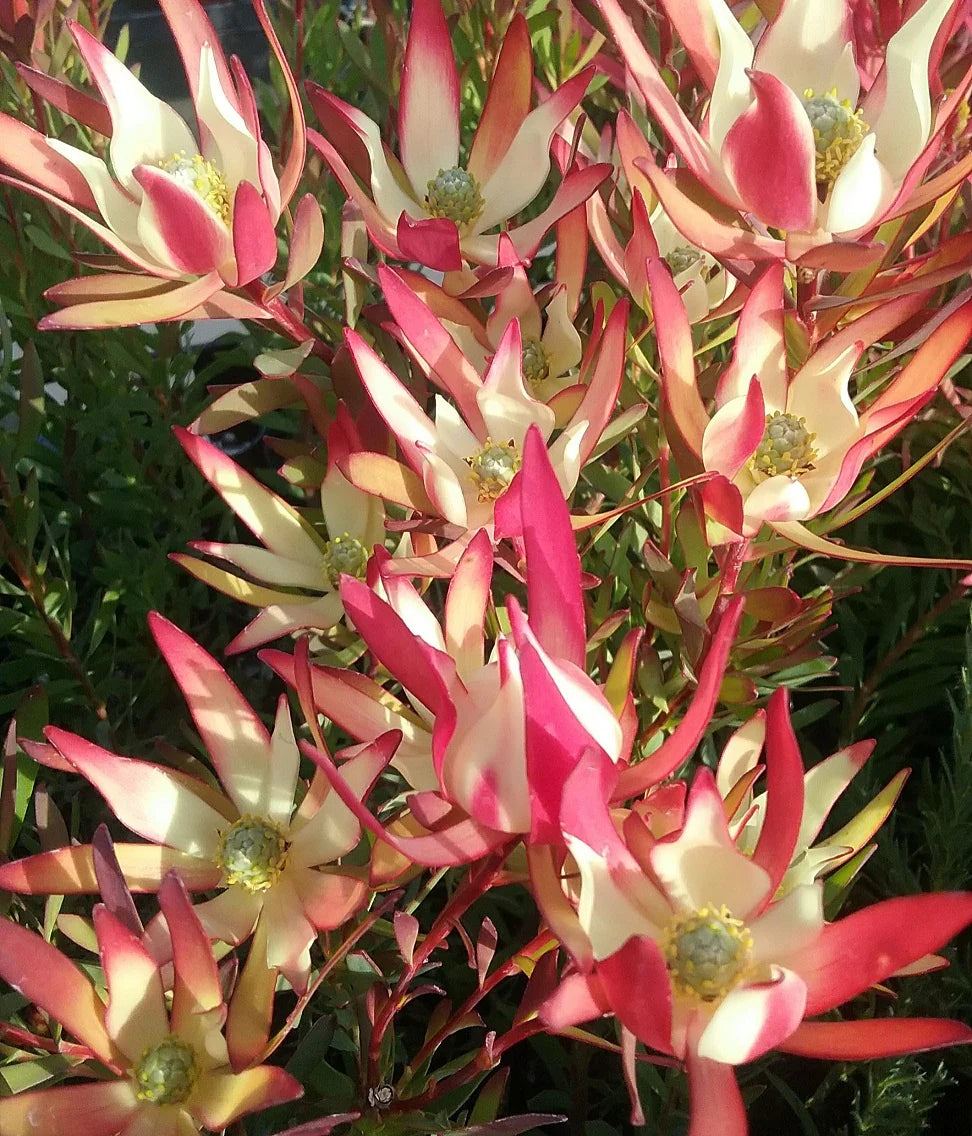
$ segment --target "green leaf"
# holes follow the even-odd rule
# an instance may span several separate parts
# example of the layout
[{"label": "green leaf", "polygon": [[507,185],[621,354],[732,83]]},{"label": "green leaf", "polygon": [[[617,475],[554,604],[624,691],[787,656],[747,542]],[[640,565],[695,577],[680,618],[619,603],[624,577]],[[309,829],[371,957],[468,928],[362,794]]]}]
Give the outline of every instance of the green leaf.
[{"label": "green leaf", "polygon": [[57,259],[73,264],[70,254],[47,233],[35,226],[29,224],[24,227],[24,233],[35,247],[42,252]]}]

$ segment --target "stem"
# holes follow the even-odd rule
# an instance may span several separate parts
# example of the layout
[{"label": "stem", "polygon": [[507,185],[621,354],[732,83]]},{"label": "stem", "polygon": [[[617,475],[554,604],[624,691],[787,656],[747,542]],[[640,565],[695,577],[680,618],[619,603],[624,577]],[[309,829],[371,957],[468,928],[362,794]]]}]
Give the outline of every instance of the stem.
[{"label": "stem", "polygon": [[314,341],[310,352],[329,363],[333,359],[334,353],[324,342],[277,297],[265,302],[263,298],[264,285],[257,279],[246,286],[245,292],[272,317],[281,333],[297,344],[310,340]]},{"label": "stem", "polygon": [[426,1092],[402,1102],[393,1111],[409,1112],[424,1108],[442,1096],[474,1080],[497,1065],[505,1051],[517,1043],[537,1034],[546,1032],[545,1026],[535,1017],[526,1021],[516,1024],[506,1033],[493,1041],[492,1045],[483,1048],[472,1061],[452,1075],[438,1081]]},{"label": "stem", "polygon": [[374,1085],[380,1081],[379,1064],[384,1035],[401,1006],[413,980],[430,956],[450,934],[454,925],[476,900],[489,889],[501,869],[503,853],[494,853],[486,858],[477,869],[471,871],[465,886],[459,888],[433,923],[432,927],[421,943],[417,945],[410,962],[377,1014],[368,1051],[368,1084]]},{"label": "stem", "polygon": [[[20,550],[4,524],[0,520],[0,545],[6,558],[45,625],[59,653],[87,696],[99,720],[108,722],[107,708],[95,689],[62,629],[46,610],[45,604],[46,592],[43,579],[34,575],[33,566],[26,563],[21,557]],[[0,492],[9,510],[12,501],[9,484],[4,473],[0,469]]]},{"label": "stem", "polygon": [[713,608],[709,623],[714,627],[721,619],[731,599],[736,593],[740,573],[745,561],[750,545],[749,539],[745,539],[731,543],[722,562],[720,576],[720,593]]},{"label": "stem", "polygon": [[500,983],[506,979],[522,972],[516,961],[518,957],[531,954],[539,950],[554,940],[552,933],[546,930],[540,932],[533,940],[520,950],[485,979],[482,985],[477,987],[436,1034],[429,1039],[407,1065],[396,1087],[396,1095],[401,1096],[403,1090],[412,1080],[416,1072],[449,1034],[455,1022],[459,1021],[476,1007],[478,1003]]}]

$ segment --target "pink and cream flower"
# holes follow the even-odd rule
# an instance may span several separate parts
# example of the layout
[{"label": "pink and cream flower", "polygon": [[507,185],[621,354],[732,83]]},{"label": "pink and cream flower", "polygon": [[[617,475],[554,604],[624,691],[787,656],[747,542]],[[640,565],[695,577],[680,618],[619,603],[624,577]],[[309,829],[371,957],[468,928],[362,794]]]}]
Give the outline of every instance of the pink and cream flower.
[{"label": "pink and cream flower", "polygon": [[349,453],[342,469],[350,481],[366,491],[445,522],[453,544],[420,563],[402,559],[395,570],[447,575],[474,532],[484,528],[492,534],[496,503],[502,499],[521,466],[525,437],[532,426],[548,444],[548,455],[564,498],[574,489],[581,467],[593,452],[610,419],[623,376],[627,305],[621,302],[614,309],[599,341],[600,350],[589,381],[564,427],[553,437],[558,422],[554,409],[535,395],[524,381],[522,337],[518,319],[508,323],[483,378],[461,352],[452,337],[420,299],[403,297],[406,286],[389,271],[383,278],[391,284],[397,319],[409,344],[416,343],[416,360],[453,401],[436,394],[432,418],[366,341],[357,332],[346,330],[346,341],[366,391],[394,435],[408,467],[377,453]]},{"label": "pink and cream flower", "polygon": [[[419,791],[407,797],[412,813],[430,832],[430,836],[388,843],[421,863],[462,863],[517,837],[540,843],[559,842],[559,793],[580,753],[590,747],[610,763],[627,760],[631,743],[629,696],[623,677],[616,676],[613,685],[625,686],[617,708],[586,671],[586,637],[580,562],[566,506],[537,428],[528,432],[523,468],[501,510],[501,534],[523,541],[527,571],[527,616],[511,596],[505,605],[511,631],[499,635],[487,660],[483,630],[492,573],[492,543],[483,531],[474,537],[456,567],[441,627],[413,587],[390,572],[391,560],[378,556],[373,588],[346,576],[342,581],[342,594],[348,614],[374,658],[400,683],[412,707],[390,704],[373,682],[322,667],[311,670],[310,687],[319,709],[355,737],[367,740],[381,730],[402,729],[408,749],[403,771]],[[289,682],[298,682],[295,661],[282,653],[267,651],[260,656]]]},{"label": "pink and cream flower", "polygon": [[[106,157],[55,138],[46,138],[7,115],[0,115],[0,160],[19,175],[1,178],[60,208],[89,229],[140,273],[115,273],[79,278],[56,286],[48,295],[69,309],[44,318],[42,327],[92,327],[210,315],[259,314],[259,309],[243,298],[216,294],[247,285],[272,267],[277,257],[276,223],[294,193],[302,171],[305,145],[304,121],[296,87],[261,1],[255,7],[288,83],[295,126],[291,151],[279,176],[261,135],[254,93],[238,61],[228,64],[204,9],[194,0],[161,0],[188,75],[199,137],[170,105],[152,95],[125,66],[79,23],[68,24],[78,49],[103,101],[72,89],[26,67],[21,72],[35,91],[62,109],[79,114],[92,129],[108,138]],[[315,202],[309,196],[300,206],[301,231],[321,218]]]},{"label": "pink and cream flower", "polygon": [[[241,980],[248,1002],[262,1010],[267,1025],[277,970],[299,991],[306,987],[311,967],[310,950],[320,931],[340,927],[368,898],[368,889],[359,872],[338,863],[360,840],[360,824],[337,796],[320,783],[305,795],[298,793],[299,756],[286,698],[280,697],[272,735],[218,663],[185,633],[154,612],[150,617],[151,631],[181,690],[222,784],[220,789],[196,777],[156,764],[119,755],[53,726],[45,732],[60,767],[82,774],[102,794],[119,821],[150,844],[115,844],[115,852],[129,887],[136,892],[157,891],[168,872],[175,869],[191,891],[217,890],[217,894],[194,909],[210,938],[233,944],[255,936]],[[4,888],[15,891],[68,894],[98,891],[92,848],[87,845],[67,847],[1,866]],[[341,768],[343,780],[357,797],[365,796],[389,759],[390,749],[386,742],[352,749]],[[259,1041],[245,1034],[238,1043],[251,1056]],[[42,745],[33,749],[40,760],[49,760]]]},{"label": "pink and cream flower", "polygon": [[746,1116],[732,1069],[775,1048],[815,1056],[848,1059],[887,1056],[972,1040],[972,1028],[944,1019],[812,1020],[924,959],[972,921],[972,893],[930,894],[887,900],[828,924],[823,913],[823,882],[796,884],[780,897],[778,890],[792,862],[804,814],[802,759],[784,707],[785,691],[780,690],[768,726],[766,818],[751,856],[740,850],[732,836],[723,800],[711,772],[703,767],[693,779],[680,829],[657,839],[636,814],[619,831],[607,811],[592,804],[610,796],[603,763],[581,763],[564,791],[562,825],[579,877],[575,911],[590,949],[540,1012],[542,1019],[556,1029],[609,1012],[647,1046],[685,1061],[689,1077],[693,1135],[746,1136]]},{"label": "pink and cream flower", "polygon": [[[664,7],[711,96],[700,131],[681,110],[617,0],[598,2],[636,84],[694,178],[726,205],[761,222],[755,231],[741,232],[714,218],[648,157],[640,163],[677,227],[690,240],[717,255],[793,259],[835,237],[855,239],[873,230],[882,220],[908,212],[918,186],[938,152],[941,133],[964,94],[959,89],[936,112],[930,96],[929,69],[935,42],[953,7],[953,0],[926,0],[887,42],[883,67],[867,91],[862,93],[847,0],[784,0],[755,45],[724,0],[663,0]],[[766,228],[782,232],[782,239],[767,233]]]},{"label": "pink and cream flower", "polygon": [[742,308],[732,359],[718,381],[711,420],[699,393],[692,368],[691,333],[687,316],[666,269],[656,262],[648,267],[651,292],[658,316],[662,379],[671,437],[682,450],[680,460],[720,476],[702,490],[709,512],[727,531],[726,539],[755,536],[763,524],[784,527],[830,510],[848,494],[865,463],[901,431],[930,398],[967,343],[972,327],[972,302],[966,301],[939,323],[904,367],[865,406],[855,402],[853,385],[862,353],[920,310],[926,297],[918,292],[876,306],[818,344],[800,368],[791,373],[787,363],[784,311],[785,290],[783,264],[768,265]]},{"label": "pink and cream flower", "polygon": [[[533,60],[528,23],[518,12],[509,24],[466,164],[460,162],[460,80],[440,0],[414,0],[401,80],[398,126],[400,155],[393,155],[382,140],[378,125],[358,110],[311,82],[307,92],[327,137],[311,130],[307,138],[328,164],[347,195],[358,205],[372,240],[387,255],[444,271],[459,270],[464,260],[482,264],[498,264],[500,233],[493,232],[529,206],[543,188],[550,170],[550,147],[557,127],[582,100],[594,73],[591,67],[571,78],[532,110]],[[519,256],[529,261],[555,222],[582,203],[610,173],[607,166],[569,172],[549,205],[535,219],[506,231]]]},{"label": "pink and cream flower", "polygon": [[238,653],[301,629],[328,630],[343,619],[344,611],[337,585],[342,572],[363,577],[368,557],[385,536],[382,502],[350,484],[338,468],[346,453],[360,443],[350,417],[343,412],[328,430],[328,467],[319,492],[326,538],[299,511],[261,483],[205,438],[177,426],[176,436],[195,465],[242,522],[262,541],[264,547],[198,540],[190,545],[195,550],[233,565],[247,574],[244,578],[192,556],[173,553],[171,558],[199,579],[238,600],[261,609],[253,621],[226,646],[227,653]]},{"label": "pink and cream flower", "polygon": [[159,900],[172,948],[171,1004],[167,1004],[163,974],[140,938],[102,903],[94,909],[94,926],[107,995],[107,1005],[89,976],[45,939],[6,919],[0,921],[0,976],[25,997],[49,1013],[79,1044],[64,1047],[74,1055],[89,1057],[108,1069],[109,1075],[96,1080],[23,1092],[0,1098],[0,1131],[9,1136],[188,1136],[203,1130],[220,1132],[246,1114],[290,1101],[303,1094],[300,1084],[281,1068],[263,1064],[234,1072],[223,1028],[228,1013],[211,944],[178,878],[171,874],[159,886]]}]

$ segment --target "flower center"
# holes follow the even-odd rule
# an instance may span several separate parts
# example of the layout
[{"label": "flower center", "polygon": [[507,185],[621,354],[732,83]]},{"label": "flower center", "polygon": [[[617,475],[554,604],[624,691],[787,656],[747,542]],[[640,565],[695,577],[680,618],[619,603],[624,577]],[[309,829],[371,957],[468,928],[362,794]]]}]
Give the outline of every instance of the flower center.
[{"label": "flower center", "polygon": [[329,583],[336,588],[341,574],[345,573],[358,578],[364,578],[368,555],[361,541],[345,532],[327,543],[325,551],[325,570]]},{"label": "flower center", "polygon": [[470,476],[478,488],[478,499],[482,502],[495,500],[505,492],[521,465],[521,458],[512,439],[506,443],[495,443],[488,436],[484,446],[470,457],[464,459],[470,469]]},{"label": "flower center", "polygon": [[549,357],[540,339],[533,337],[528,337],[523,340],[521,358],[523,378],[530,386],[535,387],[548,378],[550,369]]},{"label": "flower center", "polygon": [[804,92],[803,105],[812,126],[816,152],[815,166],[817,182],[830,187],[859,146],[869,130],[860,110],[853,110],[849,99],[837,100],[836,89],[817,95],[809,88]]},{"label": "flower center", "polygon": [[182,186],[195,192],[228,227],[230,223],[232,213],[231,202],[231,195],[224,176],[215,165],[198,154],[188,158],[184,152],[180,151],[158,162],[158,167],[173,176]]},{"label": "flower center", "polygon": [[227,885],[238,884],[251,892],[265,891],[274,885],[286,865],[288,846],[280,827],[265,818],[244,815],[220,834],[215,860],[225,873]]},{"label": "flower center", "polygon": [[675,276],[693,266],[702,260],[702,254],[697,248],[687,245],[682,245],[671,249],[663,258]]},{"label": "flower center", "polygon": [[724,997],[741,979],[748,969],[753,942],[749,930],[741,920],[732,917],[725,906],[717,908],[707,906],[692,915],[675,915],[664,931],[661,947],[671,979],[677,993],[700,998],[707,1003]]},{"label": "flower center", "polygon": [[146,1050],[133,1072],[137,1099],[159,1105],[176,1105],[184,1103],[190,1096],[199,1073],[194,1047],[171,1035],[158,1044]]},{"label": "flower center", "polygon": [[485,204],[476,178],[459,166],[439,171],[436,177],[428,182],[425,204],[427,210],[432,217],[450,219],[458,225],[470,224],[481,215]]},{"label": "flower center", "polygon": [[807,430],[804,418],[776,411],[767,417],[764,437],[749,462],[751,471],[758,481],[782,474],[792,477],[799,477],[813,469],[813,464],[818,455],[812,443],[817,435]]}]

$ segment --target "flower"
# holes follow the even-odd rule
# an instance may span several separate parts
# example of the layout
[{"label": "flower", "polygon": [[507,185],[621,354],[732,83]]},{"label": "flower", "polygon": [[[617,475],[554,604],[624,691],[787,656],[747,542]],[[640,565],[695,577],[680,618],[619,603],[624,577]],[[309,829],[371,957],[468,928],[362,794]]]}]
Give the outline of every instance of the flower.
[{"label": "flower", "polygon": [[25,1092],[0,1098],[0,1130],[7,1136],[135,1136],[183,1136],[203,1130],[219,1132],[243,1115],[301,1097],[302,1086],[282,1068],[261,1064],[236,1073],[231,1067],[223,1027],[227,1011],[210,943],[178,877],[169,874],[161,884],[158,898],[173,946],[172,1006],[168,1009],[160,967],[137,935],[101,903],[94,909],[94,926],[108,998],[105,1006],[92,979],[46,940],[9,920],[0,920],[0,975],[20,993],[46,1011],[112,1074],[109,1078]]},{"label": "flower", "polygon": [[913,357],[866,407],[856,406],[849,387],[863,352],[921,309],[925,296],[919,293],[882,303],[819,343],[796,373],[789,373],[784,330],[784,271],[781,263],[768,266],[752,290],[741,313],[732,362],[721,375],[715,393],[715,412],[709,420],[681,345],[690,340],[689,322],[667,271],[657,261],[648,268],[651,291],[658,318],[662,379],[672,435],[687,468],[699,461],[705,470],[722,476],[702,490],[711,515],[727,529],[729,539],[755,535],[764,523],[792,532],[792,525],[834,508],[849,492],[867,459],[898,434],[930,398],[972,333],[972,301],[960,305],[932,330]]},{"label": "flower", "polygon": [[[496,502],[502,499],[522,463],[524,441],[529,427],[535,426],[546,441],[557,425],[555,411],[528,389],[523,377],[523,340],[517,319],[507,325],[483,379],[422,301],[406,297],[407,286],[389,269],[379,271],[408,344],[423,344],[415,350],[420,360],[430,344],[436,344],[434,378],[453,398],[459,409],[437,394],[433,420],[367,342],[355,331],[345,331],[346,341],[367,393],[394,435],[411,470],[379,454],[351,454],[344,465],[347,478],[360,487],[429,516],[439,516],[453,528],[453,544],[425,562],[401,561],[395,570],[411,569],[426,574],[448,574],[472,534],[483,527],[491,533]],[[573,414],[548,449],[563,496],[571,493],[582,466],[597,445],[613,410],[623,375],[627,304],[615,306],[600,339],[600,351],[590,382]]]},{"label": "flower", "polygon": [[[616,0],[599,0],[599,5],[644,98],[678,150],[692,176],[719,199],[742,214],[756,217],[764,229],[742,233],[709,214],[647,158],[639,163],[677,226],[688,239],[717,255],[724,253],[758,259],[799,256],[835,237],[857,239],[885,219],[909,212],[909,201],[937,151],[939,135],[960,100],[961,92],[934,115],[929,92],[929,66],[933,44],[951,9],[953,0],[927,0],[888,40],[882,72],[862,98],[845,0],[785,0],[755,46],[724,0],[697,0],[664,4],[711,95],[700,132],[682,112]],[[783,232],[786,241],[765,233],[766,227]]]},{"label": "flower", "polygon": [[402,269],[383,272],[384,297],[397,321],[416,330],[420,316],[425,332],[409,345],[437,373],[445,366],[442,349],[449,350],[439,335],[431,345],[432,320],[415,302],[420,301],[453,339],[464,356],[480,375],[484,373],[508,325],[516,318],[521,331],[521,365],[524,384],[534,397],[547,404],[562,390],[580,381],[575,372],[584,354],[581,338],[572,321],[566,284],[556,283],[535,295],[522,264],[515,263],[497,293],[493,309],[484,320],[454,296],[419,273]]},{"label": "flower", "polygon": [[[557,820],[562,782],[582,752],[590,747],[610,762],[626,761],[631,742],[626,688],[617,708],[586,672],[586,638],[579,557],[566,506],[539,431],[534,427],[527,433],[522,471],[500,509],[500,531],[523,540],[528,581],[528,617],[510,597],[506,605],[511,631],[497,636],[490,657],[486,659],[483,628],[492,572],[492,543],[483,531],[476,534],[459,561],[448,595],[444,625],[440,626],[413,586],[390,572],[391,560],[377,553],[374,587],[345,576],[340,587],[348,614],[372,655],[400,682],[415,711],[392,705],[382,691],[359,675],[314,667],[310,681],[317,707],[353,736],[366,740],[381,730],[401,728],[410,747],[404,773],[421,792],[408,797],[413,813],[433,835],[392,844],[422,863],[461,863],[515,836],[542,843],[560,839]],[[284,653],[269,651],[260,656],[289,682],[296,682],[296,663]]]},{"label": "flower", "polygon": [[243,522],[260,538],[266,548],[206,541],[193,542],[191,548],[234,564],[258,582],[254,583],[186,554],[173,554],[171,558],[200,579],[231,596],[262,609],[257,616],[226,648],[227,653],[237,653],[303,628],[326,629],[338,623],[345,614],[336,585],[342,572],[361,576],[374,546],[385,538],[381,501],[351,485],[339,470],[340,456],[359,444],[353,422],[343,409],[337,421],[331,424],[328,434],[328,467],[320,491],[321,506],[329,539],[325,540],[299,512],[249,474],[209,441],[182,428],[175,428],[176,436],[196,466]]},{"label": "flower", "polygon": [[[832,807],[873,751],[874,741],[863,741],[839,750],[805,772],[803,813],[791,863],[780,884],[777,898],[795,887],[829,875],[853,859],[855,869],[860,867],[876,846],[865,847],[889,815],[909,773],[907,769],[901,771],[849,821],[836,832],[814,844]],[[737,730],[724,747],[716,772],[716,783],[725,800],[730,827],[737,846],[746,854],[752,854],[758,844],[766,814],[767,793],[754,794],[752,787],[761,767],[757,765],[769,729],[780,728],[779,722],[767,722],[766,712],[758,711],[751,720]],[[783,708],[779,701],[770,702],[770,713],[778,716]]]},{"label": "flower", "polygon": [[[55,138],[46,138],[11,117],[0,114],[0,151],[19,176],[1,178],[60,208],[87,227],[139,272],[86,276],[54,287],[48,297],[71,306],[41,321],[41,327],[95,327],[212,315],[248,315],[261,310],[243,298],[217,295],[224,289],[244,287],[274,265],[277,255],[275,224],[292,196],[302,172],[305,144],[304,122],[293,78],[260,0],[254,5],[290,89],[295,126],[291,150],[279,178],[261,136],[253,91],[240,65],[228,66],[206,13],[197,0],[161,0],[186,69],[199,129],[198,140],[173,107],[153,96],[137,78],[88,31],[72,20],[67,26],[105,103],[54,83],[41,73],[22,67],[22,75],[40,94],[65,109],[87,114],[86,126],[108,137],[108,159]],[[301,203],[302,231],[309,225],[310,198]]]},{"label": "flower", "polygon": [[[550,145],[558,125],[581,101],[593,76],[593,67],[581,71],[530,111],[533,63],[528,24],[519,12],[510,21],[466,165],[460,164],[460,82],[440,0],[414,0],[401,80],[398,129],[401,160],[386,150],[377,123],[314,83],[307,84],[307,92],[328,137],[309,130],[308,139],[324,158],[347,195],[358,204],[372,240],[387,255],[444,271],[460,270],[463,258],[475,263],[496,265],[499,251],[499,235],[487,233],[525,209],[542,189],[550,169]],[[536,218],[507,232],[519,256],[530,260],[547,231],[568,212],[583,202],[610,173],[606,165],[567,174],[549,206]]]},{"label": "flower", "polygon": [[648,304],[646,267],[649,257],[660,257],[669,265],[692,324],[703,321],[726,302],[733,287],[733,278],[711,254],[691,243],[679,232],[652,190],[650,181],[637,163],[650,157],[649,147],[629,114],[622,109],[618,114],[615,127],[618,162],[624,179],[619,181],[614,195],[615,213],[620,203],[630,214],[630,236],[623,248],[611,224],[611,213],[601,195],[593,194],[586,204],[588,225],[591,236],[606,266],[615,278],[631,294],[633,301],[645,310]]},{"label": "flower", "polygon": [[577,918],[590,944],[590,952],[541,1010],[541,1018],[556,1029],[609,1011],[649,1047],[687,1062],[694,1133],[746,1134],[745,1112],[732,1069],[775,1048],[822,1057],[862,1059],[972,1041],[972,1028],[952,1020],[888,1018],[877,1021],[803,1021],[824,1014],[924,958],[972,921],[972,893],[930,894],[887,900],[828,924],[823,913],[823,882],[798,883],[779,897],[778,889],[792,861],[804,813],[802,763],[781,690],[774,694],[767,724],[767,805],[760,837],[750,856],[736,846],[714,777],[706,767],[698,771],[689,790],[682,826],[657,840],[637,819],[620,834],[605,808],[592,807],[603,796],[603,765],[580,764],[563,792],[563,831],[578,871]]},{"label": "flower", "polygon": [[[116,843],[114,852],[132,891],[157,891],[169,870],[176,870],[191,891],[218,890],[218,894],[194,908],[209,937],[233,944],[255,936],[241,982],[254,1013],[267,1027],[274,983],[264,976],[279,970],[298,992],[306,988],[310,970],[310,949],[319,931],[338,928],[366,901],[368,889],[358,873],[335,863],[358,843],[360,825],[335,794],[316,791],[297,801],[299,756],[285,696],[279,700],[272,736],[217,662],[182,631],[154,612],[149,626],[184,695],[224,789],[163,766],[114,754],[67,731],[50,726],[45,736],[61,757],[95,786],[124,825],[156,846]],[[91,846],[70,846],[0,867],[5,888],[16,891],[68,894],[98,890]],[[389,758],[390,750],[376,745],[353,748],[342,768],[343,779],[359,797],[367,793]],[[247,1032],[235,1039],[237,1051],[251,1057],[263,1042]]]}]

